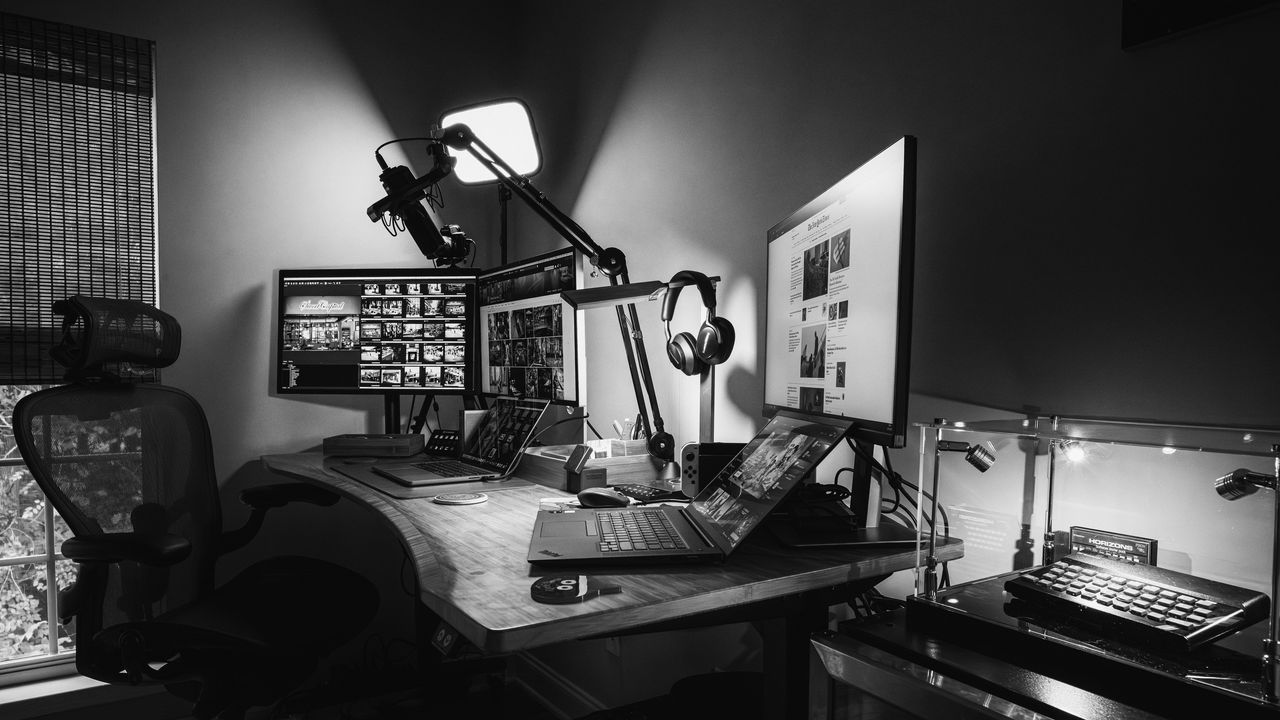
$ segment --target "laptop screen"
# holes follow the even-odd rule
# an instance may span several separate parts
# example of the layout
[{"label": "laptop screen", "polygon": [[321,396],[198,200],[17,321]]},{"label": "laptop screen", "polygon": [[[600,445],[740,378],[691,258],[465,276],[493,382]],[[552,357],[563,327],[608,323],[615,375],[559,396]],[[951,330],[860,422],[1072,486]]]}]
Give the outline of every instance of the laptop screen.
[{"label": "laptop screen", "polygon": [[463,457],[471,462],[499,470],[505,471],[528,443],[537,424],[548,404],[546,400],[529,400],[498,396],[493,402],[468,440]]},{"label": "laptop screen", "polygon": [[731,549],[736,547],[791,491],[824,458],[850,427],[851,420],[808,415],[780,409],[766,425],[690,504],[690,511],[706,520],[705,529],[721,536],[720,540]]}]

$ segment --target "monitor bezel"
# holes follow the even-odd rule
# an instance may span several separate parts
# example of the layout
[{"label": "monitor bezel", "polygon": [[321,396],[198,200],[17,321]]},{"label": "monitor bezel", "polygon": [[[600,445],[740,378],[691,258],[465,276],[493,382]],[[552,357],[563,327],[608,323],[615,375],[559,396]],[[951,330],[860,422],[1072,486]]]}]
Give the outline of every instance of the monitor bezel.
[{"label": "monitor bezel", "polygon": [[478,338],[476,284],[478,271],[472,268],[419,267],[415,268],[362,267],[331,268],[285,268],[277,270],[277,300],[273,328],[275,335],[273,364],[273,390],[279,396],[332,395],[383,397],[391,395],[477,395],[479,378],[479,362],[475,351],[468,352],[465,364],[468,381],[462,387],[400,386],[355,387],[349,388],[332,387],[314,388],[285,387],[281,381],[284,351],[283,324],[286,308],[285,284],[287,280],[303,277],[326,279],[368,279],[376,281],[393,279],[440,278],[440,282],[466,282],[472,285],[471,300],[466,320],[468,337]]},{"label": "monitor bezel", "polygon": [[[566,255],[571,256],[574,270],[573,289],[581,289],[586,266],[585,255],[571,247],[563,247],[478,272],[476,301],[477,343],[482,337],[480,322],[486,306],[480,294],[480,287],[487,278],[516,269],[521,266],[543,262]],[[551,399],[525,395],[519,396],[540,400],[548,400],[550,404],[568,407],[580,407],[583,402],[583,381],[585,370],[583,353],[584,347],[583,337],[585,314],[561,299],[562,311],[572,313],[574,317],[574,331],[572,351],[575,365],[574,380],[574,399]],[[478,384],[481,388],[476,394],[488,398],[500,397],[507,394],[490,389],[488,379],[483,377],[485,364],[477,357],[476,371]],[[487,358],[488,348],[481,347],[479,352]],[[566,358],[570,349],[566,348]]]},{"label": "monitor bezel", "polygon": [[[914,136],[905,135],[891,143],[808,202],[771,227],[766,235],[766,265],[770,244],[849,192],[849,187],[860,170],[899,143],[903,143],[902,205],[899,229],[894,377],[890,419],[862,418],[831,413],[806,411],[819,416],[850,419],[853,423],[848,434],[852,439],[886,447],[900,448],[906,445],[910,387],[910,363],[914,282],[917,160],[917,141]],[[766,394],[763,405],[764,415],[770,416],[783,409],[797,411],[794,407],[771,402]],[[769,274],[766,268],[765,303],[770,300]],[[766,310],[764,336],[766,344],[769,338],[768,315]]]}]

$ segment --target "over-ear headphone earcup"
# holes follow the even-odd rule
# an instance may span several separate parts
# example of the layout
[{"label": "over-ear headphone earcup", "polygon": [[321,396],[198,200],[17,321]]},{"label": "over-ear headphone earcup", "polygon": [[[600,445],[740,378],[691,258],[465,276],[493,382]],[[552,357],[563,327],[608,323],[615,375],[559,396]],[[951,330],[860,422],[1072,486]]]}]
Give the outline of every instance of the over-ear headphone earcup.
[{"label": "over-ear headphone earcup", "polygon": [[697,353],[696,339],[687,332],[681,332],[672,337],[666,347],[668,357],[674,367],[687,375],[695,375],[701,371],[702,365]]},{"label": "over-ear headphone earcup", "polygon": [[724,362],[729,358],[736,338],[733,326],[726,318],[712,317],[701,325],[698,331],[696,350],[700,360],[709,365],[719,364]]}]

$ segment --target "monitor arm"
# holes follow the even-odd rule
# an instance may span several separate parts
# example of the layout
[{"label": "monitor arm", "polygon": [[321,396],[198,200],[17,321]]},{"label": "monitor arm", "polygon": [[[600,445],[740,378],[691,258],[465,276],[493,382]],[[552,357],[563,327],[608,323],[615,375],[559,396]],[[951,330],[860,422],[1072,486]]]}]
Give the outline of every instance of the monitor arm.
[{"label": "monitor arm", "polygon": [[[524,176],[516,172],[464,124],[458,124],[432,131],[428,150],[436,160],[435,167],[420,179],[410,180],[404,191],[395,194],[402,199],[408,192],[416,196],[445,177],[452,169],[453,159],[443,152],[444,147],[466,151],[535,212],[574,248],[585,255],[592,264],[616,286],[630,283],[625,256],[618,248],[603,248],[574,220],[558,208]],[[639,413],[640,427],[649,441],[650,453],[669,461],[674,455],[674,438],[666,432],[660,412],[634,302],[615,307]],[[390,195],[367,209],[371,219],[381,218],[391,208]]]}]

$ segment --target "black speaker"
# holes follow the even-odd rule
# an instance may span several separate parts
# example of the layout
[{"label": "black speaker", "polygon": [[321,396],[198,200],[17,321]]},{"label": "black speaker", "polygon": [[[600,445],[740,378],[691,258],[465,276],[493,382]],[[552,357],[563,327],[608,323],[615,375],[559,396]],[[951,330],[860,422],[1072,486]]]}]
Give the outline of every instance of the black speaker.
[{"label": "black speaker", "polygon": [[678,457],[681,471],[681,491],[689,498],[695,497],[703,488],[705,483],[713,479],[738,453],[746,443],[693,443],[685,444]]}]

